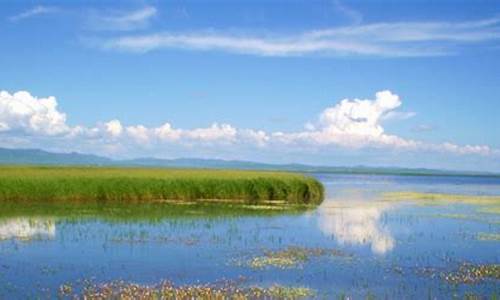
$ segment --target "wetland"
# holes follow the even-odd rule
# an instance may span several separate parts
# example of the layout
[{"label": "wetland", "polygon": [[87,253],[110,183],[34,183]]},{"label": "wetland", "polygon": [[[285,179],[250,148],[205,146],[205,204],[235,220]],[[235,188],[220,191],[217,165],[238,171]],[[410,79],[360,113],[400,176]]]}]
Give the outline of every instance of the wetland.
[{"label": "wetland", "polygon": [[311,175],[324,186],[324,200],[313,205],[299,206],[286,206],[273,202],[214,203],[197,201],[120,203],[79,200],[71,203],[64,201],[43,202],[21,205],[26,199],[5,202],[0,209],[0,298],[79,298],[96,299],[141,297],[147,299],[168,298],[290,298],[349,299],[380,298],[493,298],[499,295],[500,233],[500,179],[485,177],[317,174]]}]

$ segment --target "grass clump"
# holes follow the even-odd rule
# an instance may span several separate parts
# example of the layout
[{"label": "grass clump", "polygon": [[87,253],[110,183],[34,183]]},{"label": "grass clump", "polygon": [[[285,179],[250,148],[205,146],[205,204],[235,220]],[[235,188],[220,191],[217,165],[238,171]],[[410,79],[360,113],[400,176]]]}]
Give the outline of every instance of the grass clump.
[{"label": "grass clump", "polygon": [[298,299],[311,297],[314,295],[314,291],[308,288],[302,287],[292,287],[277,285],[269,287],[243,287],[231,282],[223,282],[218,284],[206,285],[196,285],[176,286],[169,282],[163,282],[154,286],[142,285],[120,281],[90,286],[85,288],[81,297],[75,296],[76,299],[80,298],[85,299],[154,299],[242,299]]},{"label": "grass clump", "polygon": [[305,175],[282,172],[224,170],[129,168],[68,167],[2,166],[0,170],[0,201],[19,204],[48,203],[88,203],[102,204],[107,203],[182,202],[222,202],[239,203],[245,205],[264,205],[264,206],[297,204],[304,205],[316,205],[322,202],[324,195],[323,187],[320,182],[313,178]]}]

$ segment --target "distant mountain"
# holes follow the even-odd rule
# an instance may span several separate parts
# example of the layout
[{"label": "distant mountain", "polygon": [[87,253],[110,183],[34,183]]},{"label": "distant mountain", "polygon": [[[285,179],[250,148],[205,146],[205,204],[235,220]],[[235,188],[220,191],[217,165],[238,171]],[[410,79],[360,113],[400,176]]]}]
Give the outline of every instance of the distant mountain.
[{"label": "distant mountain", "polygon": [[106,165],[114,163],[111,159],[94,155],[81,154],[76,152],[70,153],[54,153],[36,149],[12,149],[0,148],[0,164],[27,164],[70,165]]},{"label": "distant mountain", "polygon": [[232,169],[265,170],[280,170],[287,171],[327,173],[350,174],[397,175],[424,175],[447,176],[489,176],[500,177],[500,174],[481,172],[471,172],[440,170],[420,168],[373,167],[360,166],[352,167],[342,167],[316,166],[300,164],[270,164],[245,161],[210,159],[184,158],[174,159],[142,158],[123,160],[115,160],[105,157],[94,155],[75,153],[55,153],[37,149],[12,149],[0,148],[0,164],[7,165],[76,165],[99,166],[122,166],[188,168],[209,168]]}]

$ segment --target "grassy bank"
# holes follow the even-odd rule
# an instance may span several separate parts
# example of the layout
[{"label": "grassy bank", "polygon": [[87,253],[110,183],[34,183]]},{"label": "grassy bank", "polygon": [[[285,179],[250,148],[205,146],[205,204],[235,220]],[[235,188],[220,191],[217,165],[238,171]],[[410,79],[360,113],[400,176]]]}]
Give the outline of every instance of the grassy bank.
[{"label": "grassy bank", "polygon": [[36,167],[2,166],[0,170],[0,201],[5,203],[28,204],[39,203],[86,203],[84,204],[163,202],[180,204],[185,203],[204,203],[215,202],[240,203],[246,205],[315,205],[323,201],[323,186],[314,178],[299,174],[280,172],[271,172],[220,170],[164,169],[76,167]]}]

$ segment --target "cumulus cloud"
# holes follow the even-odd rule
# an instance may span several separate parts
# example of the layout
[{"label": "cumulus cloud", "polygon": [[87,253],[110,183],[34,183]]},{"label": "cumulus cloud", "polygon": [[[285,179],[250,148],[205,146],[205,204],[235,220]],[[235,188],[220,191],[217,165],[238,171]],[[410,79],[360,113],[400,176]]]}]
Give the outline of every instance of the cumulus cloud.
[{"label": "cumulus cloud", "polygon": [[123,130],[123,126],[122,126],[120,121],[115,119],[116,120],[112,120],[104,124],[106,132],[112,137],[118,137],[122,134]]},{"label": "cumulus cloud", "polygon": [[173,128],[170,123],[166,123],[158,127],[148,128],[142,125],[130,126],[126,127],[126,134],[131,138],[140,143],[149,142],[179,142],[183,143],[202,142],[222,142],[235,141],[238,130],[229,124],[222,124],[214,123],[210,126],[205,128],[185,129],[181,129]]},{"label": "cumulus cloud", "polygon": [[235,53],[268,56],[295,56],[319,54],[324,55],[364,55],[398,57],[429,56],[449,55],[457,53],[465,46],[476,45],[487,42],[496,43],[500,40],[500,17],[494,18],[456,22],[401,22],[362,24],[308,31],[294,34],[239,34],[209,30],[185,32],[160,32],[142,35],[127,35],[101,40],[98,44],[100,48],[136,52],[146,52],[158,49],[188,49],[200,51],[213,50]]},{"label": "cumulus cloud", "polygon": [[104,30],[125,31],[143,29],[149,26],[151,20],[157,13],[157,8],[150,6],[131,11],[95,11],[88,16],[87,27],[92,30]]},{"label": "cumulus cloud", "polygon": [[125,150],[171,146],[202,150],[211,147],[218,150],[223,145],[225,149],[257,149],[270,152],[292,149],[304,153],[313,153],[317,151],[329,151],[333,149],[358,149],[371,148],[404,151],[421,151],[443,153],[452,153],[458,155],[479,155],[483,156],[500,155],[499,151],[486,145],[458,145],[450,142],[438,143],[429,143],[408,139],[387,133],[382,122],[391,114],[398,114],[402,103],[401,98],[390,91],[385,90],[376,93],[374,99],[344,99],[334,105],[323,110],[319,115],[316,121],[307,123],[303,131],[291,132],[267,132],[263,130],[246,128],[237,128],[230,124],[218,123],[205,127],[187,129],[175,127],[167,122],[157,127],[150,127],[139,124],[124,125],[117,119],[99,123],[92,127],[81,125],[68,125],[66,118],[66,114],[60,111],[55,97],[38,98],[25,91],[18,92],[11,94],[5,91],[0,91],[0,135],[3,141],[12,141],[24,146],[30,142],[44,140],[48,145],[53,141],[77,142],[88,147]]},{"label": "cumulus cloud", "polygon": [[303,142],[311,142],[320,145],[339,145],[347,147],[358,148],[366,146],[384,146],[414,148],[418,145],[416,141],[408,140],[392,135],[386,134],[382,125],[382,121],[387,114],[395,113],[397,108],[401,106],[401,101],[398,95],[387,90],[377,92],[374,100],[364,99],[344,99],[334,106],[325,109],[319,116],[319,120],[315,126],[309,125],[307,131],[295,133],[278,133],[274,136],[286,143]]},{"label": "cumulus cloud", "polygon": [[153,129],[153,134],[159,138],[160,140],[167,141],[174,141],[179,140],[182,134],[182,130],[173,128],[170,123],[166,123],[161,126],[157,128]]},{"label": "cumulus cloud", "polygon": [[66,115],[57,109],[57,102],[55,97],[41,98],[32,97],[27,91],[22,91],[11,94],[5,91],[0,91],[0,131],[19,131],[32,134],[51,135],[63,134],[68,132],[69,128],[66,124]]},{"label": "cumulus cloud", "polygon": [[198,128],[190,131],[186,131],[185,134],[188,138],[196,140],[208,141],[221,140],[230,140],[235,138],[237,131],[235,128],[228,124],[221,124],[213,123],[210,127],[206,128]]}]

